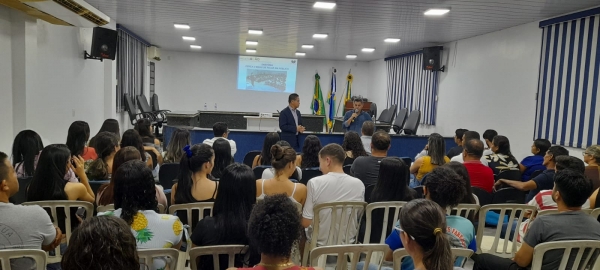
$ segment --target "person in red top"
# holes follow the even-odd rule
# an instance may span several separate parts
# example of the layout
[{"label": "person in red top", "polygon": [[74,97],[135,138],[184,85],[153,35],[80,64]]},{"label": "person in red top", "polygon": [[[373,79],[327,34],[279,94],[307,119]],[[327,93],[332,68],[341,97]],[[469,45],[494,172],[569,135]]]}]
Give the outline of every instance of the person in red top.
[{"label": "person in red top", "polygon": [[484,148],[483,143],[481,140],[472,139],[463,144],[463,153],[464,165],[468,172],[469,176],[471,180],[471,186],[480,188],[490,193],[492,193],[495,180],[494,181],[494,177],[493,170],[487,166],[482,164],[480,160],[482,156]]}]

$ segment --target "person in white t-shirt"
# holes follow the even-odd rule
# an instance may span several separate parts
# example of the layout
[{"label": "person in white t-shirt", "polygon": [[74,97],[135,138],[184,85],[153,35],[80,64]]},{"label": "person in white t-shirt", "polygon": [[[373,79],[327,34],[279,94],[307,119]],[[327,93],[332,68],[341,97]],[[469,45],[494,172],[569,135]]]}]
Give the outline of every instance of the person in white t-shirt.
[{"label": "person in white t-shirt", "polygon": [[[308,182],[307,189],[307,196],[302,215],[303,217],[302,223],[303,227],[307,229],[306,233],[308,241],[311,241],[314,214],[313,209],[316,205],[329,202],[350,201],[355,201],[364,202],[365,186],[361,180],[344,173],[343,168],[343,164],[346,154],[342,147],[337,144],[329,144],[322,148],[319,154],[320,169],[324,175],[313,178]],[[317,241],[317,246],[321,246],[326,243],[331,222],[331,215],[323,212],[320,213],[320,229]],[[357,220],[353,220],[349,225],[356,226]],[[338,231],[346,231],[345,226],[341,226]],[[356,235],[356,232],[351,232],[352,237]]]},{"label": "person in white t-shirt", "polygon": [[494,130],[493,129],[489,129],[485,131],[482,136],[485,143],[486,148],[484,150],[483,154],[484,158],[485,156],[494,154],[495,153],[491,150],[493,138],[499,134]]},{"label": "person in white t-shirt", "polygon": [[214,137],[211,139],[206,139],[202,142],[209,145],[213,147],[213,143],[218,139],[222,139],[221,138],[226,140],[230,143],[231,151],[231,155],[234,156],[237,150],[236,144],[235,141],[231,140],[228,139],[229,131],[227,124],[228,123],[222,122],[218,122],[213,125],[213,131]]},{"label": "person in white t-shirt", "polygon": [[[474,131],[467,131],[463,134],[463,138],[462,141],[465,142],[469,141],[472,139],[481,140],[480,134],[478,132]],[[451,158],[451,161],[455,161],[457,162],[464,163],[463,155],[458,155]],[[486,156],[482,156],[480,160],[483,165],[488,166],[488,163],[485,157]]]}]

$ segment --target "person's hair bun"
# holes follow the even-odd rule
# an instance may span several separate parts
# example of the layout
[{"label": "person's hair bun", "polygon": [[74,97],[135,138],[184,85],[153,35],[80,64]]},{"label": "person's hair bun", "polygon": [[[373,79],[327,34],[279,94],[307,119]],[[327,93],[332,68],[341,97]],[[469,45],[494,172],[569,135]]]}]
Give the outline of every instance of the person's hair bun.
[{"label": "person's hair bun", "polygon": [[273,145],[270,150],[271,154],[275,160],[279,160],[279,159],[283,158],[284,154],[283,147],[282,147],[278,145]]}]

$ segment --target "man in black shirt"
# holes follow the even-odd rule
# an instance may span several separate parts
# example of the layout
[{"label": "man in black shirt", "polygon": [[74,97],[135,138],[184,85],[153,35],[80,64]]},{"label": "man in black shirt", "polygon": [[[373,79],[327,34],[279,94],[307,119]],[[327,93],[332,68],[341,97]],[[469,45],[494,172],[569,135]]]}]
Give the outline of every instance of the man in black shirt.
[{"label": "man in black shirt", "polygon": [[462,154],[463,150],[462,144],[463,144],[463,134],[469,130],[463,129],[457,129],[455,132],[455,136],[454,138],[455,142],[458,146],[452,148],[448,151],[447,156],[450,159],[457,155]]},{"label": "man in black shirt", "polygon": [[362,181],[366,187],[373,184],[376,184],[378,179],[380,163],[383,158],[387,157],[387,153],[391,145],[391,139],[388,133],[382,131],[378,131],[373,134],[371,142],[371,156],[363,156],[356,158],[351,167],[351,171],[354,176]]}]

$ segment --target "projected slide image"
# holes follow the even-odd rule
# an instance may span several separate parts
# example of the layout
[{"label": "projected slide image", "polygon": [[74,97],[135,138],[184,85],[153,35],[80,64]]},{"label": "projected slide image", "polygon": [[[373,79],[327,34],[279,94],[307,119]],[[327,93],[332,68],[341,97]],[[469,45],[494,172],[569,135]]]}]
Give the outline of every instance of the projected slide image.
[{"label": "projected slide image", "polygon": [[257,89],[264,90],[276,90],[285,92],[286,90],[287,71],[270,71],[249,69],[247,70],[246,83],[246,89],[251,90]]}]

